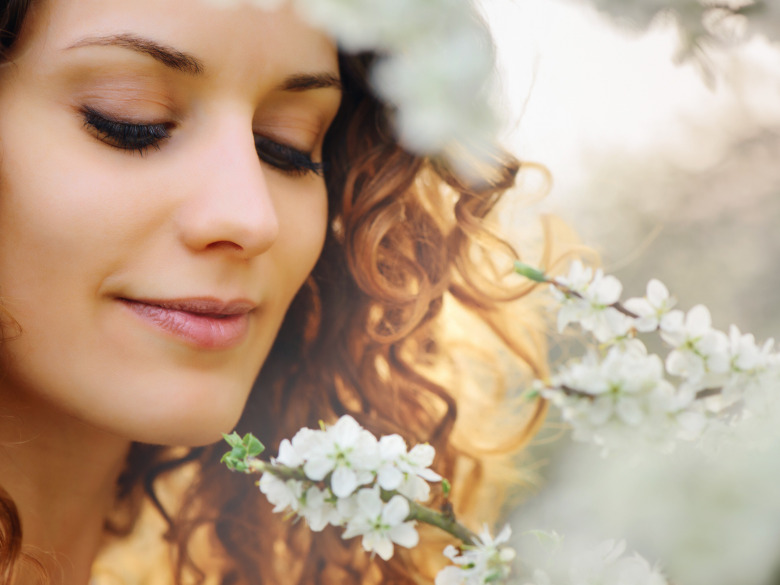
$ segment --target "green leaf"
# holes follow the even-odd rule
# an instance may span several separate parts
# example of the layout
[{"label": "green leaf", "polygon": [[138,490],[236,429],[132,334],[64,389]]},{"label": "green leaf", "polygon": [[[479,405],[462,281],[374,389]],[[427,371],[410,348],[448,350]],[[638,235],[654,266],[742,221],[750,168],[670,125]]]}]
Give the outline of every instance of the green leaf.
[{"label": "green leaf", "polygon": [[445,478],[443,478],[441,483],[443,495],[448,498],[451,491],[451,485],[449,481]]},{"label": "green leaf", "polygon": [[542,271],[529,265],[519,261],[514,261],[514,270],[519,274],[536,282],[544,283],[549,281]]},{"label": "green leaf", "polygon": [[231,447],[235,447],[241,445],[241,437],[235,431],[229,435],[223,433],[222,435],[224,439]]},{"label": "green leaf", "polygon": [[247,458],[255,457],[263,452],[265,448],[259,440],[250,433],[246,434],[242,439],[235,431],[229,435],[223,434],[223,437],[231,448],[231,450],[223,455],[220,461],[232,470],[245,473],[251,470]]},{"label": "green leaf", "polygon": [[262,453],[265,449],[264,445],[253,435],[249,432],[244,439],[244,444],[247,450],[249,456],[254,457]]}]

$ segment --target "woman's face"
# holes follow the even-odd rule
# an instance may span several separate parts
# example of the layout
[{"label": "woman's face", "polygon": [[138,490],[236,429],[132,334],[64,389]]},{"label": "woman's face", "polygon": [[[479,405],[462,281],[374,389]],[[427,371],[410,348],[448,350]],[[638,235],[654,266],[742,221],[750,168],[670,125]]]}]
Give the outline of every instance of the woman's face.
[{"label": "woman's face", "polygon": [[235,424],[290,302],[312,268],[320,252],[326,228],[326,190],[319,168],[323,137],[339,106],[337,56],[333,43],[286,11],[268,13],[243,3],[228,8],[207,0],[49,0],[35,4],[10,63],[0,67],[0,298],[23,332],[5,344],[0,392],[26,396],[91,425],[138,441],[196,445],[213,441]]}]

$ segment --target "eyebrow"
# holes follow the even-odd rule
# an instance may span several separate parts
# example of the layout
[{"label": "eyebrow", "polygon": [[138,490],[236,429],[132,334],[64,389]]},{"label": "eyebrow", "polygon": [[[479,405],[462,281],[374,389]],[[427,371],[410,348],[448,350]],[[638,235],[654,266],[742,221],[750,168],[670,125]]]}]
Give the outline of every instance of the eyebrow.
[{"label": "eyebrow", "polygon": [[[132,50],[149,56],[168,68],[194,76],[201,76],[205,71],[205,67],[202,61],[193,55],[180,51],[147,38],[128,33],[121,33],[111,35],[86,37],[67,47],[66,50],[76,48],[90,46],[116,46]],[[277,88],[283,91],[300,92],[317,89],[330,88],[341,90],[342,86],[341,80],[336,74],[328,73],[310,73],[295,74],[286,78]]]},{"label": "eyebrow", "polygon": [[297,92],[317,89],[330,88],[341,90],[342,86],[341,80],[338,76],[331,73],[318,73],[316,74],[298,74],[289,76],[279,87],[281,90]]},{"label": "eyebrow", "polygon": [[66,50],[76,48],[88,46],[116,46],[129,49],[149,56],[167,67],[190,75],[197,76],[203,74],[205,69],[202,61],[193,56],[152,40],[126,33],[109,35],[86,37],[69,46]]}]

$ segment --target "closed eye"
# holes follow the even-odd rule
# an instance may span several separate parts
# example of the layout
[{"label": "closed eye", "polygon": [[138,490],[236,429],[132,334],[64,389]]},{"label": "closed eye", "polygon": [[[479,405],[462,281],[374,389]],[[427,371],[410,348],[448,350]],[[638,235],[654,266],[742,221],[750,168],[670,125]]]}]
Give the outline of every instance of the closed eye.
[{"label": "closed eye", "polygon": [[[169,138],[175,125],[171,123],[158,123],[148,124],[125,121],[99,111],[86,105],[82,110],[85,125],[95,137],[112,147],[144,155],[150,148],[159,149],[162,142]],[[325,168],[322,163],[313,161],[311,154],[261,135],[254,135],[255,149],[260,160],[286,175],[293,176],[304,176],[311,173],[322,176]]]},{"label": "closed eye", "polygon": [[161,142],[170,137],[170,131],[174,125],[169,123],[141,124],[120,120],[100,112],[90,107],[84,107],[82,111],[85,126],[100,140],[113,147],[138,153],[142,155],[152,147],[159,149]]},{"label": "closed eye", "polygon": [[294,176],[302,176],[311,173],[322,176],[324,171],[322,163],[313,161],[311,155],[295,148],[275,141],[263,136],[255,135],[255,145],[259,158],[264,162],[274,167],[283,173]]}]

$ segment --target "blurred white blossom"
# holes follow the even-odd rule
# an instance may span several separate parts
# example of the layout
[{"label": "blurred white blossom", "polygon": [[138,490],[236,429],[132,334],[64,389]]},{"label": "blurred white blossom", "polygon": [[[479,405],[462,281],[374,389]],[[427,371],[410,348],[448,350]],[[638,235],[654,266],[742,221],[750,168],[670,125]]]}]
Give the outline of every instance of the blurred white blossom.
[{"label": "blurred white blossom", "polygon": [[666,585],[667,581],[661,573],[644,559],[638,555],[627,557],[622,556],[625,551],[625,541],[608,540],[603,542],[592,550],[579,554],[573,559],[569,574],[571,585]]},{"label": "blurred white blossom", "polygon": [[461,172],[468,173],[474,164],[491,165],[495,163],[494,147],[499,131],[498,116],[491,102],[489,93],[494,67],[492,40],[472,0],[314,0],[202,0],[226,6],[247,2],[264,9],[275,10],[290,1],[303,19],[332,37],[343,50],[352,53],[372,50],[378,57],[370,74],[370,81],[379,98],[393,109],[395,129],[400,142],[407,149],[418,154],[444,156]]},{"label": "blurred white blossom", "polygon": [[656,443],[659,448],[668,450],[677,436],[691,437],[702,430],[705,422],[700,410],[692,406],[693,393],[678,390],[664,378],[663,363],[657,355],[648,355],[645,346],[635,339],[618,346],[611,347],[603,360],[599,360],[595,353],[590,353],[584,360],[572,360],[553,377],[550,387],[542,390],[542,394],[560,408],[563,419],[572,425],[575,440],[596,443],[607,453],[610,449],[640,442]]},{"label": "blurred white blossom", "polygon": [[634,324],[637,330],[643,332],[649,332],[665,327],[661,324],[667,322],[667,316],[676,303],[676,299],[670,296],[669,291],[663,283],[655,278],[648,281],[646,297],[628,299],[625,303],[625,308],[638,316]]},{"label": "blurred white blossom", "polygon": [[553,288],[553,293],[562,304],[558,314],[558,328],[561,332],[569,323],[576,322],[585,330],[593,333],[598,340],[604,342],[624,336],[631,326],[631,320],[610,306],[618,301],[622,292],[622,284],[613,276],[605,276],[601,269],[594,271],[577,260],[573,262],[568,275],[556,278],[558,284],[563,285],[566,289]]},{"label": "blurred white blossom", "polygon": [[435,581],[435,585],[484,585],[494,583],[500,584],[504,583],[509,574],[511,564],[515,557],[515,551],[506,545],[511,535],[511,529],[507,524],[494,539],[485,525],[474,545],[463,545],[460,550],[450,544],[443,553],[453,564],[442,569],[438,574]]},{"label": "blurred white blossom", "polygon": [[635,553],[630,556],[625,555],[626,547],[625,541],[610,539],[588,546],[581,542],[568,544],[557,533],[553,533],[557,538],[551,541],[541,540],[537,537],[548,533],[537,531],[531,531],[537,538],[536,546],[531,548],[531,555],[525,568],[526,578],[522,585],[667,585],[667,580],[658,567],[652,566],[646,559]]},{"label": "blurred white blossom", "polygon": [[[561,365],[547,383],[537,381],[533,389],[561,409],[562,419],[572,425],[574,440],[595,443],[606,455],[611,449],[633,447],[641,443],[654,445],[665,452],[674,449],[677,440],[694,441],[700,439],[715,422],[722,427],[770,410],[777,402],[777,387],[780,382],[780,359],[771,340],[759,346],[753,336],[732,327],[729,336],[713,328],[709,309],[699,304],[686,313],[672,308],[675,302],[664,283],[654,279],[649,281],[645,298],[633,298],[621,304],[622,284],[614,277],[574,261],[567,275],[550,281],[553,295],[559,302],[559,329],[573,322],[595,338],[584,357],[572,359]],[[671,349],[665,359],[647,352],[647,348],[636,336],[656,332]]]},{"label": "blurred white blossom", "polygon": [[729,366],[728,339],[724,333],[713,329],[709,311],[704,305],[697,305],[686,314],[676,311],[668,315],[666,326],[661,331],[661,338],[675,349],[666,358],[667,371],[671,374],[685,377],[692,381],[698,381],[708,373],[718,374],[726,372]]}]

